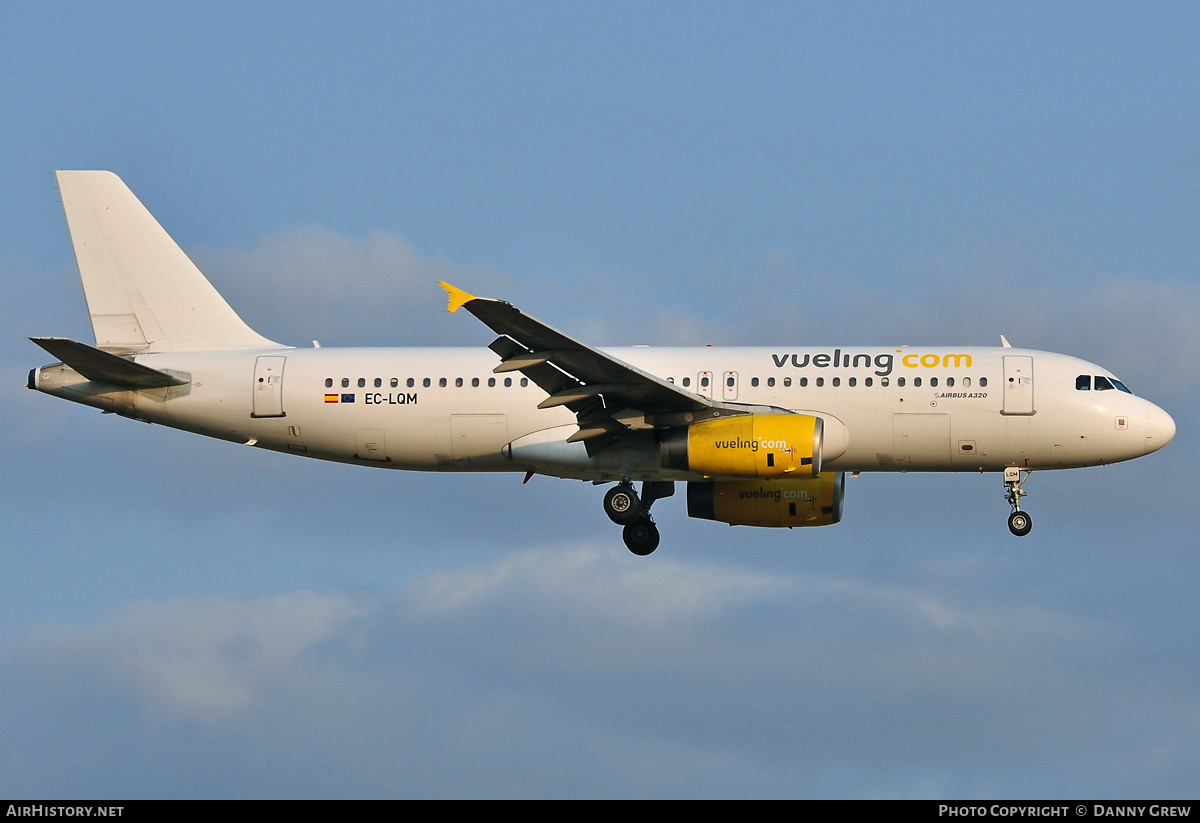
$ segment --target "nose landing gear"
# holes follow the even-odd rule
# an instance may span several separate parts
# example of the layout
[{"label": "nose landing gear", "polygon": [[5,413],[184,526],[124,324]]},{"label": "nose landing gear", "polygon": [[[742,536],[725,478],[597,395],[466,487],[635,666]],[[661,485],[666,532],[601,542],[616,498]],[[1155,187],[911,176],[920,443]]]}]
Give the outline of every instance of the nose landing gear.
[{"label": "nose landing gear", "polygon": [[650,515],[650,509],[655,500],[674,495],[674,483],[670,481],[643,481],[640,499],[630,481],[625,480],[607,492],[604,498],[604,511],[614,523],[624,526],[623,539],[629,551],[639,556],[649,555],[658,547],[660,539],[659,532]]},{"label": "nose landing gear", "polygon": [[1032,530],[1032,520],[1029,514],[1020,509],[1020,498],[1028,494],[1021,488],[1032,472],[1018,467],[1008,467],[1004,471],[1005,498],[1013,509],[1008,519],[1008,526],[1013,535],[1020,537],[1026,535]]}]

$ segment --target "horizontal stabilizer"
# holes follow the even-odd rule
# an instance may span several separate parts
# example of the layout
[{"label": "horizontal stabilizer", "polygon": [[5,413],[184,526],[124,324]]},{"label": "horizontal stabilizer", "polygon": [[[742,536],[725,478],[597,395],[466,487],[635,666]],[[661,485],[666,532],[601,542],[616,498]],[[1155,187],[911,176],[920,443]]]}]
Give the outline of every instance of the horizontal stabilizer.
[{"label": "horizontal stabilizer", "polygon": [[91,381],[126,387],[137,390],[160,388],[188,384],[190,380],[145,366],[124,358],[67,338],[29,338],[36,344]]}]

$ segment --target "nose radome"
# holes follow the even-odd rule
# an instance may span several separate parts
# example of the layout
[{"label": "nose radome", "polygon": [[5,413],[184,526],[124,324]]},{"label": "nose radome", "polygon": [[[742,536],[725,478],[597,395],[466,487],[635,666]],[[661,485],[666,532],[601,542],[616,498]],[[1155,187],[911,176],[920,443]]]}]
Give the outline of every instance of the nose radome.
[{"label": "nose radome", "polygon": [[1151,405],[1145,416],[1145,445],[1147,454],[1159,450],[1174,438],[1176,431],[1175,422],[1169,414],[1155,405]]}]

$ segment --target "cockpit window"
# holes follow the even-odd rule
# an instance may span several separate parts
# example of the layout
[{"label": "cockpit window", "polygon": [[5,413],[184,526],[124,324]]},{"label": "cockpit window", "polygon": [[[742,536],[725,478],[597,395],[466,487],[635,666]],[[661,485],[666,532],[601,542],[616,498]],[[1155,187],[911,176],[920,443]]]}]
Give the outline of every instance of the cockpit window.
[{"label": "cockpit window", "polygon": [[1109,390],[1116,389],[1129,394],[1133,394],[1128,388],[1117,379],[1099,375],[1094,376],[1090,375],[1079,375],[1076,379],[1076,390],[1087,391],[1093,388],[1098,391]]}]

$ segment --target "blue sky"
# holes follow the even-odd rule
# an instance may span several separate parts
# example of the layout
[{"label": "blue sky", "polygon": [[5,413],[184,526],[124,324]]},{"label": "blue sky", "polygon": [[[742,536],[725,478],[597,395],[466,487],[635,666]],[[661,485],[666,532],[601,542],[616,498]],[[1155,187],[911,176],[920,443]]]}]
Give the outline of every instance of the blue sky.
[{"label": "blue sky", "polygon": [[[4,570],[0,605],[0,795],[58,797],[482,796],[1193,797],[1200,760],[1196,514],[1197,351],[1200,347],[1200,113],[1192,4],[739,3],[17,4],[0,5],[0,191],[0,395],[4,402]],[[491,335],[470,317],[446,315],[438,278],[505,299],[594,344],[994,344],[998,337],[1099,362],[1174,415],[1180,433],[1165,451],[1127,465],[1033,476],[1028,486],[1034,534],[1012,539],[997,476],[865,475],[850,482],[844,522],[832,528],[780,533],[687,520],[677,497],[655,507],[664,545],[647,561],[629,556],[586,483],[383,472],[290,459],[123,420],[24,390],[25,372],[47,360],[28,335],[92,338],[51,170],[106,167],[121,175],[249,323],[271,338],[302,345],[486,345]]]}]

